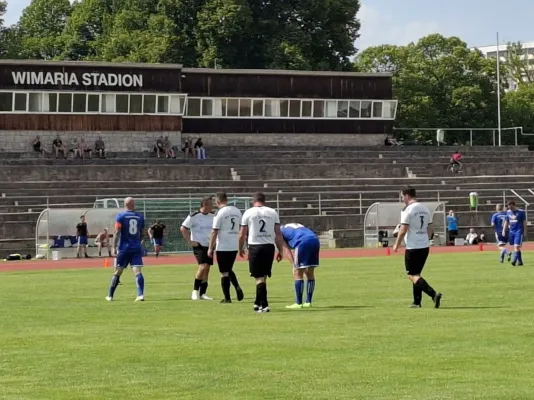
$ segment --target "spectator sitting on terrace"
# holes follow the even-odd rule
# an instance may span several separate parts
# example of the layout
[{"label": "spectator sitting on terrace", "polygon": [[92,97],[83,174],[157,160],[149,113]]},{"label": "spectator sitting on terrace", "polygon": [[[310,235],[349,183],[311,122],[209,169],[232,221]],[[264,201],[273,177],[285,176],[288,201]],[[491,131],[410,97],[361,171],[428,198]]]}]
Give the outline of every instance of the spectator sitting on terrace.
[{"label": "spectator sitting on terrace", "polygon": [[467,244],[471,245],[475,245],[479,243],[479,238],[477,233],[476,233],[474,228],[471,228],[465,239]]},{"label": "spectator sitting on terrace", "polygon": [[99,137],[95,142],[95,151],[98,156],[102,159],[104,159],[106,158],[105,153],[105,145],[103,140],[101,136],[99,136]]},{"label": "spectator sitting on terrace", "polygon": [[454,154],[452,156],[450,160],[450,165],[451,167],[455,165],[459,166],[458,170],[459,172],[462,168],[462,164],[461,161],[463,158],[462,154],[457,150],[456,150]]},{"label": "spectator sitting on terrace", "polygon": [[42,145],[41,141],[40,136],[37,136],[33,143],[33,150],[37,152],[44,157],[45,153],[48,153],[49,155],[50,151],[47,148]]},{"label": "spectator sitting on terrace", "polygon": [[85,159],[85,153],[88,153],[89,159],[91,159],[92,151],[88,146],[85,141],[83,136],[77,144],[75,152],[75,157],[77,153],[79,155],[81,159]]},{"label": "spectator sitting on terrace", "polygon": [[399,146],[400,144],[394,137],[386,136],[385,141],[384,139],[384,144],[386,147],[395,146]]},{"label": "spectator sitting on terrace", "polygon": [[197,158],[198,159],[206,159],[206,153],[204,148],[203,143],[201,138],[198,138],[198,139],[195,143],[194,147],[196,152]]},{"label": "spectator sitting on terrace", "polygon": [[172,158],[176,158],[175,152],[174,152],[172,144],[168,137],[167,135],[164,139],[164,143],[163,141],[166,157],[167,158],[171,157]]},{"label": "spectator sitting on terrace", "polygon": [[154,150],[157,154],[157,157],[160,158],[160,153],[165,153],[164,140],[163,136],[160,136],[156,141],[154,145]]},{"label": "spectator sitting on terrace", "polygon": [[189,138],[185,140],[182,150],[184,153],[186,158],[188,158],[189,155],[193,157],[194,158],[195,157],[194,152],[193,146],[193,142],[191,137],[189,137]]},{"label": "spectator sitting on terrace", "polygon": [[59,156],[59,152],[62,152],[65,159],[67,159],[67,150],[63,144],[63,143],[59,135],[57,135],[53,142],[53,147],[55,151],[56,156],[56,160]]}]

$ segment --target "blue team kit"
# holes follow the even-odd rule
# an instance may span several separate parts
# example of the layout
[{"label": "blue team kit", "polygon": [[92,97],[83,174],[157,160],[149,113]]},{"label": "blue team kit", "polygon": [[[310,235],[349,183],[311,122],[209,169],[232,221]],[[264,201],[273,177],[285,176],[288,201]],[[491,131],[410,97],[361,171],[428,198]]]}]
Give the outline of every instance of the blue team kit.
[{"label": "blue team kit", "polygon": [[491,218],[491,223],[494,227],[496,240],[499,246],[508,243],[508,235],[503,236],[503,230],[504,224],[507,218],[507,213],[504,211],[500,211],[493,214]]},{"label": "blue team kit", "polygon": [[125,211],[118,214],[116,218],[116,227],[120,229],[120,238],[118,247],[117,262],[117,267],[124,268],[131,266],[143,266],[143,248],[141,242],[141,233],[144,228],[144,216],[134,211]]},{"label": "blue team kit", "polygon": [[513,211],[509,209],[506,213],[506,219],[509,224],[509,240],[511,245],[518,246],[522,246],[524,224],[526,220],[526,216],[524,211],[518,209]]},{"label": "blue team kit", "polygon": [[283,237],[289,248],[294,249],[295,268],[300,268],[315,267],[319,266],[320,241],[312,230],[300,224],[288,224],[281,227],[281,232]]}]

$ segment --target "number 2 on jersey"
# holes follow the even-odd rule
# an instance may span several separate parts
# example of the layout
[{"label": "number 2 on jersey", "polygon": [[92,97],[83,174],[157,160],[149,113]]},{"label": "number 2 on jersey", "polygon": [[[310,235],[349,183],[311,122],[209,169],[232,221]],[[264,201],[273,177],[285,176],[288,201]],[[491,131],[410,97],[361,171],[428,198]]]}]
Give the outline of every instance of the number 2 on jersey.
[{"label": "number 2 on jersey", "polygon": [[260,233],[264,233],[266,232],[265,229],[266,222],[263,220],[259,220],[260,229],[259,231]]},{"label": "number 2 on jersey", "polygon": [[130,219],[129,222],[129,233],[132,235],[136,235],[138,232],[138,221],[135,219]]}]

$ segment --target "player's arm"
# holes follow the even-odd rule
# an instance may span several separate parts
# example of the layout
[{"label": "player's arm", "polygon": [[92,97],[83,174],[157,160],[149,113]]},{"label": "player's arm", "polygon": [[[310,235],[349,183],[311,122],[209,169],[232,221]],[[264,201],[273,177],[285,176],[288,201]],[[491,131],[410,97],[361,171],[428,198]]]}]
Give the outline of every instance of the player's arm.
[{"label": "player's arm", "polygon": [[248,225],[242,225],[240,229],[239,236],[238,247],[239,245],[239,256],[244,257],[245,252],[245,248],[248,232]]},{"label": "player's arm", "polygon": [[118,245],[120,240],[121,232],[122,225],[120,220],[117,220],[115,224],[115,231],[113,237],[113,247],[116,254],[117,252]]},{"label": "player's arm", "polygon": [[188,216],[181,225],[180,230],[182,234],[182,235],[188,244],[189,246],[194,247],[197,245],[196,243],[191,241],[191,234],[190,230],[191,226],[191,216]]},{"label": "player's arm", "polygon": [[506,233],[509,227],[509,221],[507,217],[504,222],[502,232],[502,236],[506,236]]},{"label": "player's arm", "polygon": [[212,230],[210,235],[210,239],[208,249],[209,254],[212,254],[215,248],[217,238],[219,230],[220,229],[222,224],[222,220],[219,215],[216,215],[213,221]]},{"label": "player's arm", "polygon": [[394,247],[394,251],[397,251],[404,239],[407,233],[409,224],[409,216],[405,211],[401,212],[400,228],[397,237]]},{"label": "player's arm", "polygon": [[277,248],[278,251],[277,260],[279,262],[283,259],[284,247],[284,240],[281,232],[279,220],[275,225],[274,230],[275,228],[275,241]]},{"label": "player's arm", "polygon": [[295,263],[293,252],[293,250],[289,247],[288,243],[284,240],[284,247],[286,250],[286,254],[287,254],[289,259],[290,259],[291,264],[294,265]]},{"label": "player's arm", "polygon": [[434,234],[434,231],[432,222],[430,222],[427,228],[427,232],[429,240],[430,238],[431,240]]},{"label": "player's arm", "polygon": [[151,225],[147,231],[148,235],[151,241],[153,239],[153,235],[154,225],[152,225],[152,227]]}]

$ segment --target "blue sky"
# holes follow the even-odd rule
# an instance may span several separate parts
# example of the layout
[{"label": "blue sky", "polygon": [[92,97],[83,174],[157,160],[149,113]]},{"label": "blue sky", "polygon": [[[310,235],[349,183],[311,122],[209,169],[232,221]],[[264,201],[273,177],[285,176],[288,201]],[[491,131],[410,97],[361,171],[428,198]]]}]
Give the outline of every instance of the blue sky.
[{"label": "blue sky", "polygon": [[[534,17],[534,0],[508,0],[504,2],[500,0],[362,0],[362,7],[359,17],[362,23],[361,37],[357,42],[357,47],[361,49],[378,44],[406,44],[430,33],[441,33],[448,36],[459,36],[471,46],[482,46],[495,44],[495,33],[499,30],[502,42],[515,41],[529,42],[534,41],[534,31],[532,27],[532,21]],[[24,7],[29,4],[31,0],[8,0],[8,12],[6,18],[6,24],[16,23]]]}]

